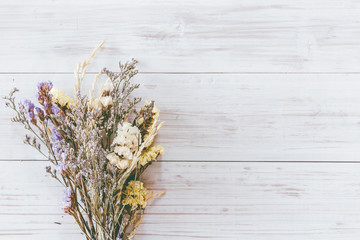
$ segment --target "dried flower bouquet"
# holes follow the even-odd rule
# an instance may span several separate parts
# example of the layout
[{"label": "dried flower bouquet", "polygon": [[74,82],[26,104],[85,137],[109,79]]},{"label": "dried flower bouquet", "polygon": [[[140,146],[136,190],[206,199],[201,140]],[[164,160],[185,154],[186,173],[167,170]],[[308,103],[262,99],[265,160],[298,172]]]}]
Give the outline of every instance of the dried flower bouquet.
[{"label": "dried flower bouquet", "polygon": [[[16,104],[14,94],[19,90],[15,88],[6,99],[6,105],[15,111],[17,115],[11,120],[22,124],[33,134],[25,136],[25,143],[35,148],[54,165],[48,166],[45,170],[64,186],[62,206],[65,212],[73,216],[82,231],[88,240],[124,240],[133,239],[148,201],[158,193],[148,192],[140,178],[145,169],[165,150],[159,145],[153,145],[154,140],[163,123],[158,123],[159,111],[152,101],[146,104],[137,111],[136,105],[140,102],[140,98],[131,98],[130,94],[140,85],[129,82],[137,73],[135,60],[123,64],[119,63],[120,69],[119,73],[111,72],[104,67],[96,77],[88,95],[82,95],[81,88],[89,63],[103,43],[101,43],[94,51],[88,60],[78,64],[75,74],[76,80],[74,97],[70,97],[60,90],[55,88],[51,82],[38,83],[37,92],[38,107],[27,99]],[[107,79],[100,92],[99,96],[93,97],[97,82],[101,75],[106,75]]]}]

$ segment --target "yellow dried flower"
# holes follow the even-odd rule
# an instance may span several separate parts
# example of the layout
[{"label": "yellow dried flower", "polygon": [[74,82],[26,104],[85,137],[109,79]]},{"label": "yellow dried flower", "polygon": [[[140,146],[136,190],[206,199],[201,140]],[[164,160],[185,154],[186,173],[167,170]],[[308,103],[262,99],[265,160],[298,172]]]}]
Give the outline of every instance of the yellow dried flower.
[{"label": "yellow dried flower", "polygon": [[127,186],[124,192],[123,191],[124,196],[123,199],[124,199],[122,203],[125,205],[129,205],[133,207],[133,208],[137,208],[139,205],[141,208],[145,208],[147,203],[147,189],[142,185],[144,184],[140,181],[130,181]]},{"label": "yellow dried flower", "polygon": [[156,160],[157,157],[161,154],[161,155],[164,154],[164,149],[161,145],[158,145],[151,147],[146,150],[141,154],[140,159],[139,161],[142,166],[144,166],[149,162]]},{"label": "yellow dried flower", "polygon": [[62,91],[54,88],[52,88],[50,92],[53,96],[52,98],[54,102],[58,103],[60,106],[64,107],[75,106],[74,100],[69,96]]}]

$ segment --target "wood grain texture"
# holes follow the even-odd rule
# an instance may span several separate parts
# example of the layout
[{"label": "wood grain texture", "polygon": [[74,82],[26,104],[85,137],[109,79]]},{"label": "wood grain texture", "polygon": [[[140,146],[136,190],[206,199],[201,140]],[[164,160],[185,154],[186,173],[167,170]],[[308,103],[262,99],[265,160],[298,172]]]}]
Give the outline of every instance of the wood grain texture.
[{"label": "wood grain texture", "polygon": [[[166,153],[162,159],[172,161],[200,161],[205,159],[209,161],[358,161],[360,157],[359,145],[360,123],[360,82],[357,74],[319,75],[291,75],[278,74],[270,75],[258,74],[208,75],[193,75],[141,74],[134,80],[142,85],[135,93],[145,99],[154,99],[161,110],[161,119],[166,122],[157,141],[165,147]],[[13,124],[9,120],[13,113],[2,104],[1,109],[3,113],[0,118],[0,145],[1,159],[42,159],[34,150],[22,144],[24,129],[19,125]],[[73,76],[68,74],[36,75],[26,75],[0,75],[1,86],[0,94],[5,95],[15,85],[22,89],[21,96],[32,98],[35,94],[37,81],[52,80],[56,86],[70,94],[73,90]],[[93,75],[84,84],[84,89],[91,83]]]},{"label": "wood grain texture", "polygon": [[289,1],[277,0],[265,1],[243,0],[225,0],[221,1],[197,0],[171,1],[158,0],[148,1],[122,1],[114,0],[92,1],[85,0],[75,1],[33,0],[35,1],[9,0],[0,2],[0,28],[1,32],[0,57],[0,72],[71,72],[77,61],[82,60],[104,38],[107,42],[95,64],[96,69],[105,66],[115,66],[118,60],[134,57],[140,60],[141,71],[150,72],[336,72],[359,71],[360,53],[360,24],[358,15],[360,7],[360,1],[344,0],[340,2],[336,0],[301,0]]},{"label": "wood grain texture", "polygon": [[[165,195],[155,200],[147,207],[145,217],[139,231],[137,239],[177,239],[247,239],[252,240],[279,239],[297,239],[301,240],[314,239],[358,239],[360,235],[360,184],[359,164],[297,163],[212,163],[155,163],[145,174],[144,180],[149,189],[167,191]],[[58,203],[61,199],[61,188],[57,182],[45,174],[44,167],[48,162],[0,162],[1,173],[0,178],[0,239],[64,239],[64,237],[75,240],[83,238],[70,216],[64,215],[59,208]]]},{"label": "wood grain texture", "polygon": [[[356,240],[360,238],[360,184],[359,163],[346,163],[360,160],[360,80],[360,23],[359,18],[360,2],[353,0],[296,0],[292,1],[274,0],[261,1],[247,0],[171,0],[133,1],[111,0],[94,1],[84,0],[2,0],[0,4],[0,95],[6,95],[14,85],[22,89],[21,96],[34,99],[36,82],[50,79],[61,89],[71,94],[74,79],[71,73],[77,62],[83,60],[101,40],[107,40],[104,48],[100,50],[89,71],[96,72],[104,66],[115,69],[118,60],[138,59],[141,73],[135,80],[143,85],[136,93],[146,99],[154,99],[161,110],[161,119],[166,122],[157,141],[165,147],[167,153],[145,173],[144,180],[149,189],[168,191],[163,197],[152,202],[147,209],[136,240],[179,240],[204,239],[227,240]],[[47,164],[34,150],[22,144],[23,128],[8,121],[13,114],[0,103],[0,239],[9,240],[79,240],[84,239],[71,217],[63,214],[58,203],[61,198],[61,187],[45,173],[44,168]],[[85,83],[86,88],[92,79]]]}]

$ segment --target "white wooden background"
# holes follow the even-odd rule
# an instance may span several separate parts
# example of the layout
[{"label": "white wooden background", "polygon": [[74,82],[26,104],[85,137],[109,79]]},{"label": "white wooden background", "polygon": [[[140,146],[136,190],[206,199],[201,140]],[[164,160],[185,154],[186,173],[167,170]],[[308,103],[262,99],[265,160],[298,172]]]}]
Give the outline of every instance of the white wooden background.
[{"label": "white wooden background", "polygon": [[[72,72],[77,61],[85,58],[102,39],[108,41],[90,68],[93,73],[105,66],[115,69],[118,60],[138,59],[141,73],[135,80],[143,85],[137,93],[147,99],[155,99],[162,112],[161,117],[166,123],[157,141],[166,147],[166,155],[146,173],[145,179],[148,188],[167,191],[166,196],[151,202],[137,236],[138,240],[242,239],[248,240],[317,240],[360,239],[360,0],[222,0],[130,1],[108,0],[95,1],[21,0],[0,0],[0,95],[6,95],[13,86],[18,86],[26,97],[34,97],[36,83],[43,80],[51,80],[67,92],[71,92],[74,81]],[[0,129],[0,239],[14,240],[59,239],[84,240],[70,216],[64,215],[58,206],[61,196],[61,187],[44,172],[45,161],[29,147],[22,145],[23,128],[10,122],[11,112],[1,104]]]}]

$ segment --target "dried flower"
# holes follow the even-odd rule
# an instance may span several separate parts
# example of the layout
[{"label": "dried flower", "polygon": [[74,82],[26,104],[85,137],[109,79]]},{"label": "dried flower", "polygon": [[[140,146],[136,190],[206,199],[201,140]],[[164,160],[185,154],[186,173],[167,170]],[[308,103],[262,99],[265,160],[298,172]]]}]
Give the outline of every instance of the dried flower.
[{"label": "dried flower", "polygon": [[36,123],[35,114],[34,112],[35,106],[30,100],[24,99],[26,100],[21,101],[20,104],[22,110],[25,115],[26,119],[30,122],[34,124]]},{"label": "dried flower", "polygon": [[60,110],[56,105],[52,105],[51,109],[51,113],[56,115],[57,114],[61,111]]},{"label": "dried flower", "polygon": [[45,169],[47,173],[50,173],[51,171],[51,166],[46,166]]},{"label": "dried flower", "polygon": [[41,105],[48,104],[51,102],[52,94],[51,96],[50,92],[53,86],[52,82],[48,81],[49,82],[42,82],[38,83],[37,87],[38,89],[37,98],[39,102]]},{"label": "dried flower", "polygon": [[66,212],[70,212],[69,211],[72,206],[72,201],[73,197],[72,196],[72,192],[71,188],[68,187],[63,190],[63,195],[62,199],[61,204],[62,209]]},{"label": "dried flower", "polygon": [[101,99],[92,99],[92,101],[90,103],[90,107],[95,110],[101,109],[102,108],[102,104],[100,100]]},{"label": "dried flower", "polygon": [[40,108],[39,107],[35,107],[36,114],[38,118],[42,121],[46,120],[45,119],[45,115],[44,111]]},{"label": "dried flower", "polygon": [[142,153],[139,161],[142,166],[144,166],[148,163],[157,159],[157,158],[160,154],[164,154],[164,149],[162,146],[158,145],[151,147],[150,148],[146,150]]},{"label": "dried flower", "polygon": [[112,165],[116,165],[121,159],[114,153],[111,153],[106,156],[106,157]]},{"label": "dried flower", "polygon": [[49,81],[46,81],[38,83],[37,87],[39,92],[43,91],[46,92],[50,92],[53,86],[53,83]]},{"label": "dried flower", "polygon": [[102,87],[101,91],[101,95],[103,96],[107,96],[109,95],[112,90],[113,92],[114,87],[110,81],[109,82],[109,78]]},{"label": "dried flower", "polygon": [[[147,203],[155,194],[151,193],[147,194],[147,190],[139,180],[140,176],[150,164],[165,150],[160,146],[151,146],[162,124],[158,124],[159,112],[153,102],[146,103],[139,111],[137,105],[141,99],[130,97],[139,85],[131,83],[131,79],[138,73],[135,60],[119,65],[120,69],[118,73],[103,68],[95,78],[93,86],[88,95],[83,95],[81,87],[89,64],[100,44],[89,58],[78,64],[75,72],[76,80],[74,98],[55,88],[51,82],[40,82],[37,87],[37,98],[39,107],[27,99],[16,105],[14,94],[19,90],[15,89],[6,98],[6,106],[12,108],[16,114],[12,121],[23,124],[32,135],[25,135],[24,143],[34,147],[54,165],[46,167],[46,171],[65,187],[61,204],[64,211],[74,217],[87,239],[118,240],[128,240],[133,239],[135,231],[142,217],[143,211]],[[104,75],[108,78],[95,99],[93,96],[97,79]]]},{"label": "dried flower", "polygon": [[124,146],[128,147],[131,151],[135,151],[137,150],[140,143],[140,133],[139,129],[135,126],[133,126],[128,122],[122,122],[124,123],[118,125],[117,134],[116,138],[113,141],[113,145],[117,145]]},{"label": "dried flower", "polygon": [[110,163],[116,166],[120,169],[126,169],[131,163],[135,154],[138,149],[139,145],[140,133],[139,129],[137,127],[133,126],[128,122],[123,123],[118,125],[117,134],[113,141],[112,146],[114,146],[114,152],[106,156],[110,161]]},{"label": "dried flower", "polygon": [[58,165],[57,170],[61,173],[66,170],[66,166],[63,162],[59,161]]},{"label": "dried flower", "polygon": [[109,154],[105,157],[109,160],[110,164],[111,164],[119,168],[120,169],[125,169],[130,165],[130,161],[132,160],[121,158],[114,152],[113,152]]},{"label": "dried flower", "polygon": [[112,98],[109,96],[103,96],[105,97],[101,97],[100,100],[101,103],[104,108],[107,108],[108,106],[112,106],[113,104]]},{"label": "dried flower", "polygon": [[23,109],[23,111],[27,113],[34,110],[35,106],[30,100],[24,99],[26,100],[23,100],[20,104],[22,105]]},{"label": "dried flower", "polygon": [[53,141],[58,141],[62,140],[62,137],[58,130],[57,131],[56,127],[53,127],[52,132],[52,137]]},{"label": "dried flower", "polygon": [[62,91],[55,88],[52,88],[50,92],[53,96],[53,102],[59,103],[58,104],[62,107],[68,107],[73,106],[75,105],[74,101],[71,97],[67,95]]},{"label": "dried flower", "polygon": [[133,207],[134,208],[145,208],[147,203],[146,198],[147,200],[147,189],[142,185],[144,184],[140,181],[130,181],[127,186],[124,192],[123,203],[125,205],[129,205]]}]

